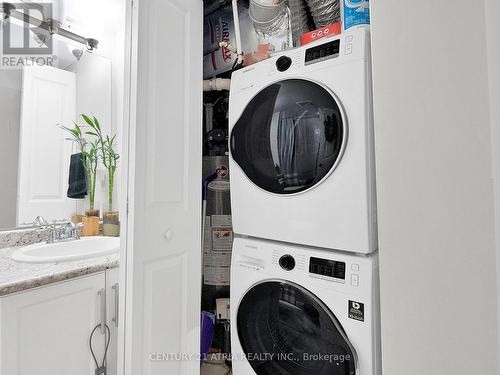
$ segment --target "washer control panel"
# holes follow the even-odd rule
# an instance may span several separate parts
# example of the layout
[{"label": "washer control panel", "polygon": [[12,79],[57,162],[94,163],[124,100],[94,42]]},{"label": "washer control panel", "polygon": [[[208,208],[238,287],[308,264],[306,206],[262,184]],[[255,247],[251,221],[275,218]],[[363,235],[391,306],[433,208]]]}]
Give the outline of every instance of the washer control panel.
[{"label": "washer control panel", "polygon": [[272,253],[271,262],[278,269],[298,275],[305,273],[310,277],[319,280],[341,284],[347,287],[361,288],[363,284],[360,276],[362,259],[355,259],[351,256],[348,261],[341,256],[333,258],[326,255],[324,257],[319,254],[308,256],[302,253],[292,251],[296,249],[273,249]]},{"label": "washer control panel", "polygon": [[309,265],[309,272],[312,274],[328,278],[332,278],[341,280],[345,280],[346,272],[346,263],[332,260],[311,257]]}]

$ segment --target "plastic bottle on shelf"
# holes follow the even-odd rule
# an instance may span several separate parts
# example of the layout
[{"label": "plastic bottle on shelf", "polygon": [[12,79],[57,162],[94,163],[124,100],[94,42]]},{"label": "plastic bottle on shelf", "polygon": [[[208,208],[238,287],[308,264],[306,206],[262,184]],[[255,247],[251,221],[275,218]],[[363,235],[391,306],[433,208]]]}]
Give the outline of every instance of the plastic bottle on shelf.
[{"label": "plastic bottle on shelf", "polygon": [[354,27],[368,27],[370,24],[370,17],[369,0],[339,0],[341,4],[340,10],[341,12],[341,16],[342,30],[345,31],[350,29]]}]

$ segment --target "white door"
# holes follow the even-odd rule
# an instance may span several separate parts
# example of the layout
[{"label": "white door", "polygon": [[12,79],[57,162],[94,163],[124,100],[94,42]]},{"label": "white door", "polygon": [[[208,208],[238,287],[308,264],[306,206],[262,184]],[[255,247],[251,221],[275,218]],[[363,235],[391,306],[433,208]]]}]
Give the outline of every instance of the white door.
[{"label": "white door", "polygon": [[[202,88],[202,71],[203,3],[199,0],[134,0],[132,36],[132,59],[129,190],[129,218],[127,234],[127,264],[125,340],[125,371],[126,375],[173,374],[195,375],[199,372],[200,364],[196,357],[199,351],[200,294],[201,284],[201,234]],[[162,355],[167,353],[191,355],[191,360],[169,359]]]},{"label": "white door", "polygon": [[66,140],[67,136],[57,125],[59,124],[71,127],[75,118],[75,109],[76,97],[74,73],[50,67],[25,67],[23,74],[23,85],[20,142],[17,220],[18,224],[32,221],[38,215],[44,216],[47,220],[68,219],[75,213],[76,202],[66,197],[68,185],[68,174],[72,143]]},{"label": "white door", "polygon": [[[89,276],[58,283],[0,298],[0,375],[52,375],[56,374],[89,375],[94,374],[95,366],[89,348],[89,338],[93,328],[101,322],[101,303],[104,303],[98,292],[104,289],[105,281],[104,272]],[[93,339],[97,359],[101,363],[104,349],[104,336],[98,328]]]}]

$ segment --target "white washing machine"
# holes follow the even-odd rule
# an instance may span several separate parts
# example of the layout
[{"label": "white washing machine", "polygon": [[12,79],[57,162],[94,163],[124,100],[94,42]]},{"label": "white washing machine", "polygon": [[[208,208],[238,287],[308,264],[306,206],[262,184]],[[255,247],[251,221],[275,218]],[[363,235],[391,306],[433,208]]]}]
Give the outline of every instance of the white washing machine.
[{"label": "white washing machine", "polygon": [[377,234],[373,142],[372,97],[369,30],[358,29],[335,37],[324,39],[297,49],[288,51],[233,73],[231,86],[229,115],[230,133],[231,203],[234,232],[239,234],[325,248],[363,253],[369,253],[377,250]]},{"label": "white washing machine", "polygon": [[378,252],[366,256],[285,245],[275,242],[236,237],[233,247],[231,277],[231,338],[233,375],[380,375],[381,371],[379,332],[378,265]]}]

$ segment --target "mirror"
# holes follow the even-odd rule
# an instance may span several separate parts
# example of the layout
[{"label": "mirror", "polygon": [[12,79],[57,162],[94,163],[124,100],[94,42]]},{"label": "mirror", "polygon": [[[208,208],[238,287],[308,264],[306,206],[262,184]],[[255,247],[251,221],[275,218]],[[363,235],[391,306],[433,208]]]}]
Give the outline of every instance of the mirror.
[{"label": "mirror", "polygon": [[[0,110],[2,114],[0,121],[0,174],[0,230],[33,225],[34,219],[41,216],[49,223],[56,221],[68,221],[76,215],[81,215],[90,208],[87,181],[83,187],[85,191],[77,197],[69,197],[70,174],[75,172],[73,165],[70,173],[70,163],[72,156],[80,151],[78,143],[68,139],[72,136],[60,126],[73,128],[75,123],[80,125],[85,137],[92,141],[93,136],[84,134],[92,129],[83,118],[82,113],[99,120],[104,135],[116,136],[114,146],[117,154],[120,140],[118,121],[121,111],[118,98],[120,93],[112,90],[120,87],[120,67],[113,66],[113,54],[115,46],[104,46],[104,54],[99,48],[91,51],[85,45],[55,34],[52,39],[53,43],[53,60],[32,66],[0,67]],[[109,210],[107,169],[100,164],[95,174],[95,199],[94,208],[102,213]],[[30,42],[42,44],[44,35],[30,30]],[[20,23],[12,26],[12,33],[18,32],[20,36],[27,25]],[[118,168],[112,192],[116,195],[119,177]],[[115,196],[112,211],[118,211],[118,200]]]}]

